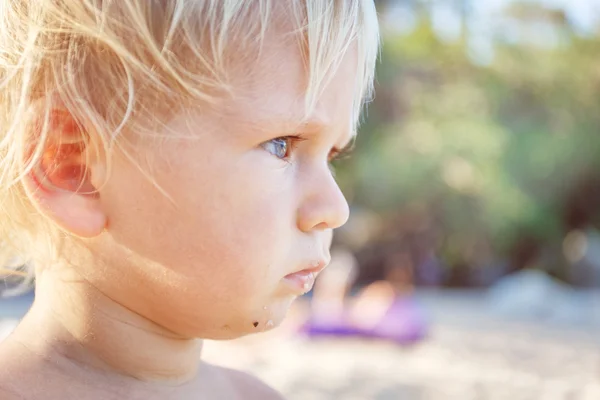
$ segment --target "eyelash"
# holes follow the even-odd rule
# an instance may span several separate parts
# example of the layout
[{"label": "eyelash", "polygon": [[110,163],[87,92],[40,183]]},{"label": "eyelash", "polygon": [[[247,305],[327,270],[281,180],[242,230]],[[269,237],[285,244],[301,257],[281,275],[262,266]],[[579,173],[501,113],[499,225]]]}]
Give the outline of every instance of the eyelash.
[{"label": "eyelash", "polygon": [[[293,151],[297,143],[301,142],[307,139],[299,135],[290,135],[272,139],[264,144],[272,142],[276,140],[285,140],[288,144],[286,155],[284,158],[279,158],[287,162],[290,156],[289,154]],[[354,141],[349,145],[342,149],[334,148],[329,153],[328,161],[331,165],[331,163],[337,160],[343,159],[349,156],[352,151],[354,147]]]}]

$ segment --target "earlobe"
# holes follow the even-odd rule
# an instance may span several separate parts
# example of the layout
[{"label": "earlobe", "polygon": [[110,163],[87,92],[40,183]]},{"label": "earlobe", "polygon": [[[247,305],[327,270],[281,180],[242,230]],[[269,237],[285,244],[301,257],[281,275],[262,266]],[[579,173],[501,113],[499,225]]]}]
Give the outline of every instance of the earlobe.
[{"label": "earlobe", "polygon": [[107,218],[105,213],[101,210],[99,199],[95,196],[83,195],[76,192],[70,192],[41,186],[36,182],[35,178],[28,177],[24,185],[29,196],[36,206],[39,212],[49,218],[61,228],[77,236],[89,238],[94,237],[101,234],[107,224]]}]

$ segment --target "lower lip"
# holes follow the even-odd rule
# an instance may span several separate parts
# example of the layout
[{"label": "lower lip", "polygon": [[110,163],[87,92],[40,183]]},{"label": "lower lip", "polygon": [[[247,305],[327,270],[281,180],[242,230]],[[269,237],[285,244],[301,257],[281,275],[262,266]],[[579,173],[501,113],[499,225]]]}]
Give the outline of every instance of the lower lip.
[{"label": "lower lip", "polygon": [[309,271],[300,271],[285,276],[283,279],[284,282],[298,294],[301,295],[305,294],[311,290],[315,282],[316,277],[314,273]]}]

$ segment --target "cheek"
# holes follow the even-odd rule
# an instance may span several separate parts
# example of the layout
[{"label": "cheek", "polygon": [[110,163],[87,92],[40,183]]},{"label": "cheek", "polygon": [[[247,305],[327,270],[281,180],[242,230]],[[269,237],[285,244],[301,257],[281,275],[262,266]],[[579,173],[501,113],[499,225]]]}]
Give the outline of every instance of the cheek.
[{"label": "cheek", "polygon": [[[294,214],[290,189],[286,190],[272,175],[247,166],[232,167],[225,165],[213,166],[210,173],[199,167],[180,171],[165,169],[155,177],[156,181],[172,198],[172,203],[150,183],[134,170],[123,168],[102,194],[108,208],[110,220],[110,231],[116,240],[143,257],[153,260],[190,279],[207,281],[208,290],[227,292],[231,290],[242,293],[265,284],[272,284],[288,272],[292,244]],[[211,286],[211,282],[227,282]]]},{"label": "cheek", "polygon": [[[132,281],[143,281],[152,287],[148,291],[165,295],[151,297],[140,293],[151,313],[178,331],[198,334],[208,326],[219,327],[228,326],[232,335],[246,328],[253,332],[252,320],[260,321],[259,330],[271,318],[276,325],[284,316],[292,297],[281,293],[280,279],[294,269],[301,255],[295,254],[295,212],[292,183],[279,171],[248,164],[234,164],[212,165],[207,168],[189,163],[186,171],[165,168],[155,175],[155,180],[171,197],[171,202],[134,168],[120,168],[100,194],[109,215],[109,232],[114,241],[132,251],[143,260],[149,260],[158,265],[154,277],[132,276]],[[212,332],[217,337],[224,332]],[[144,271],[143,267],[132,270]]]}]

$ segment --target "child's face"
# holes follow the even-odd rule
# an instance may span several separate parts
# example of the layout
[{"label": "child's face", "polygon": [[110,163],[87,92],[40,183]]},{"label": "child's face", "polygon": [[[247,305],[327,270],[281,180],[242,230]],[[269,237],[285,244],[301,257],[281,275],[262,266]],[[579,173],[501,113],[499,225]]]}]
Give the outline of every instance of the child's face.
[{"label": "child's face", "polygon": [[[302,287],[303,281],[286,278],[291,273],[312,268],[321,268],[328,262],[331,230],[345,224],[349,214],[348,205],[328,167],[328,156],[333,149],[346,147],[353,134],[352,118],[356,58],[354,53],[349,53],[323,95],[312,117],[312,124],[296,128],[303,114],[305,75],[299,52],[293,44],[272,43],[268,41],[255,69],[239,68],[234,79],[237,83],[235,100],[227,100],[218,108],[224,112],[196,110],[172,119],[162,133],[169,139],[135,148],[136,161],[171,198],[172,203],[125,157],[115,156],[112,175],[100,191],[101,202],[108,219],[107,232],[93,245],[109,266],[102,273],[90,271],[93,280],[119,302],[177,333],[208,338],[228,338],[266,329],[279,324],[292,301],[310,287]],[[289,135],[301,135],[305,138],[287,148],[289,159],[281,159],[286,152],[285,141],[275,139]]]}]

